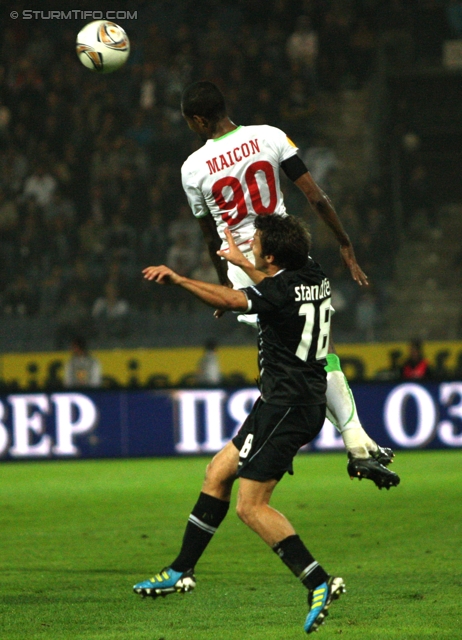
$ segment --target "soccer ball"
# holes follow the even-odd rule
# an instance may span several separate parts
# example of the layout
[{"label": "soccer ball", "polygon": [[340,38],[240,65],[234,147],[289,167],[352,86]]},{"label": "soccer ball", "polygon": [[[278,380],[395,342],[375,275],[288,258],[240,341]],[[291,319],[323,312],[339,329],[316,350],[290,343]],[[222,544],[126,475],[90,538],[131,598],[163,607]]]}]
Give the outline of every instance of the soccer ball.
[{"label": "soccer ball", "polygon": [[88,68],[99,73],[105,74],[110,73],[120,68],[127,61],[130,51],[130,43],[127,35],[123,28],[110,21],[102,20],[98,20],[88,24],[79,32],[76,42],[76,51],[79,58],[83,65]]}]

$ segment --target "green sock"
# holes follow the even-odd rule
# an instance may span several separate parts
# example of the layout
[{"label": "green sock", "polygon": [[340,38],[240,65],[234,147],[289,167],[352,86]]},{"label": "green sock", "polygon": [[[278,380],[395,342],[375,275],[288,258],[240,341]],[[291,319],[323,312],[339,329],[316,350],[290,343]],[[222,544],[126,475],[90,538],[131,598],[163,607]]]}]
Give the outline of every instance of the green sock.
[{"label": "green sock", "polygon": [[336,353],[328,353],[326,357],[327,363],[325,367],[326,374],[327,373],[335,371],[342,371],[339,358]]}]

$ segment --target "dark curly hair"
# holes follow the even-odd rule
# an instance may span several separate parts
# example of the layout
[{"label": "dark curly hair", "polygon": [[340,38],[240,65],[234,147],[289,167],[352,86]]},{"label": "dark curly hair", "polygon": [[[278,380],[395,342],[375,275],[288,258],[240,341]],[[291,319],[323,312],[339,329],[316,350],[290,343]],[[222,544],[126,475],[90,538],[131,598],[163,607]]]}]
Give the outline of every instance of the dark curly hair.
[{"label": "dark curly hair", "polygon": [[299,220],[292,216],[283,216],[274,214],[257,216],[255,220],[255,227],[260,233],[260,239],[263,256],[273,255],[276,266],[290,270],[296,270],[302,268],[307,264],[311,245],[311,236],[306,226]]}]

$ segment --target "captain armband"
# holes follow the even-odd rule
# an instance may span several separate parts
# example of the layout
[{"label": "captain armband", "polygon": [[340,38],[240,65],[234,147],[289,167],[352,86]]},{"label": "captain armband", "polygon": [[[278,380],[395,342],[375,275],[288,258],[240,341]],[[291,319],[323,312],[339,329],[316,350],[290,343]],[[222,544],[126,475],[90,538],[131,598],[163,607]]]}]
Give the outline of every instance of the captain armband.
[{"label": "captain armband", "polygon": [[308,171],[306,166],[299,156],[296,154],[281,162],[281,167],[288,178],[294,182],[300,177]]}]

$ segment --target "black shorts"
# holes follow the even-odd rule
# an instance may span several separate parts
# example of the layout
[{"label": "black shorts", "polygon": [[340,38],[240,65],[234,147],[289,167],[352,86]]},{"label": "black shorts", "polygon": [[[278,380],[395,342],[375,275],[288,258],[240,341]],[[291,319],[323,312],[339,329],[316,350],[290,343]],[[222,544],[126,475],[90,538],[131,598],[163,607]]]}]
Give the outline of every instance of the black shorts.
[{"label": "black shorts", "polygon": [[231,440],[240,452],[237,476],[263,482],[271,479],[280,480],[286,471],[293,475],[292,461],[300,448],[314,439],[321,430],[325,417],[325,404],[304,406],[282,406],[265,403],[259,398],[236,436]]}]

